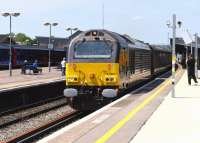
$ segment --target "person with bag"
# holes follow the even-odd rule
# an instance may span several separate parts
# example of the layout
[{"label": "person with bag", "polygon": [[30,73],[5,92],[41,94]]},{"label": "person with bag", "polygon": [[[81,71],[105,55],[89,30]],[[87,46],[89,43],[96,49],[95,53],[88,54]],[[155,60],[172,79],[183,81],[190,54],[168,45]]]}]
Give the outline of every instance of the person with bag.
[{"label": "person with bag", "polygon": [[193,79],[196,84],[198,83],[195,75],[195,59],[191,56],[193,55],[189,54],[187,62],[187,66],[188,78],[188,84],[191,85],[191,79]]}]

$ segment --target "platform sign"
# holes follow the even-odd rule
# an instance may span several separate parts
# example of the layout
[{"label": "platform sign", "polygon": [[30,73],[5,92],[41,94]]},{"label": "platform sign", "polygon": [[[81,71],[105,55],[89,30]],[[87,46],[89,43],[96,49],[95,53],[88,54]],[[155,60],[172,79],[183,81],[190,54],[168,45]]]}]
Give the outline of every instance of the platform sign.
[{"label": "platform sign", "polygon": [[52,50],[53,48],[53,44],[48,44],[48,49]]}]

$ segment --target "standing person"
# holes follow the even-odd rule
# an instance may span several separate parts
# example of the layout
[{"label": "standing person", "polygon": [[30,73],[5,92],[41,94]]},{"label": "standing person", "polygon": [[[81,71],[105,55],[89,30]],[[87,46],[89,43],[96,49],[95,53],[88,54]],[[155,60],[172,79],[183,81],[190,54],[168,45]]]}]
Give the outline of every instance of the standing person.
[{"label": "standing person", "polygon": [[62,61],[61,60],[61,64],[62,76],[66,75],[65,74],[65,72],[66,68],[65,70],[66,66],[66,59],[64,57]]},{"label": "standing person", "polygon": [[28,65],[28,61],[26,60],[24,60],[21,71],[22,74],[26,74],[26,70]]},{"label": "standing person", "polygon": [[185,63],[186,59],[184,55],[181,61],[182,68],[185,69],[186,67],[186,61]]},{"label": "standing person", "polygon": [[191,85],[191,79],[193,79],[197,85],[197,82],[198,84],[195,74],[195,58],[194,60],[191,54],[189,54],[187,64],[188,78],[188,84]]}]

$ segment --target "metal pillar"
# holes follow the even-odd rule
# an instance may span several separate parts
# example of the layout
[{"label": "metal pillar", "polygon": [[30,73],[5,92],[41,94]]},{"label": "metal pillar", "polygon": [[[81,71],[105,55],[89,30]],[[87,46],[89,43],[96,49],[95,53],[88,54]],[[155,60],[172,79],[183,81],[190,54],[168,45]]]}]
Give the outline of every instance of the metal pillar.
[{"label": "metal pillar", "polygon": [[51,47],[50,49],[51,41],[51,23],[49,26],[50,28],[50,29],[49,33],[50,31],[49,35],[50,33],[49,38],[49,44],[48,49],[49,47],[48,51],[49,49],[49,60],[48,64],[49,72],[51,71]]},{"label": "metal pillar", "polygon": [[104,30],[104,20],[105,22],[104,15],[104,2],[102,5],[102,27]]},{"label": "metal pillar", "polygon": [[170,32],[168,30],[167,35],[167,44],[171,45],[170,40]]},{"label": "metal pillar", "polygon": [[186,43],[185,46],[186,50],[185,57],[186,55],[185,60],[186,68],[187,70],[187,66],[188,54],[188,47]]},{"label": "metal pillar", "polygon": [[9,75],[12,76],[12,31],[11,33],[12,29],[12,16],[16,17],[20,15],[20,13],[10,13],[4,12],[6,13],[2,13],[1,12],[2,16],[6,17],[9,16],[10,23],[9,26],[10,31],[9,35],[10,43],[9,50],[10,48],[9,53]]},{"label": "metal pillar", "polygon": [[9,71],[11,77],[12,75],[12,35],[11,37],[12,31],[11,33],[12,23],[11,25],[12,20],[11,17],[13,16],[9,15],[10,19],[10,35],[9,33],[10,41],[10,45],[9,50],[10,48],[9,53]]},{"label": "metal pillar", "polygon": [[173,30],[173,39],[172,54],[172,84],[175,84],[175,71],[176,57],[175,50],[176,38],[175,40],[176,36],[176,16],[177,15],[173,14],[173,28],[172,26]]},{"label": "metal pillar", "polygon": [[195,74],[198,79],[198,35],[196,32],[195,37]]}]

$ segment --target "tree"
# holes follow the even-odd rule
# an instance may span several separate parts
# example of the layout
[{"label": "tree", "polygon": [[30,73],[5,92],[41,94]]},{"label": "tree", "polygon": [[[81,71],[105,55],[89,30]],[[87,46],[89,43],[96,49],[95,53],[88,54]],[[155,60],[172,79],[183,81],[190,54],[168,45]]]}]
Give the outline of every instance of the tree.
[{"label": "tree", "polygon": [[29,37],[27,36],[23,33],[19,33],[15,35],[15,39],[17,43],[22,44],[27,44],[31,45],[33,40]]},{"label": "tree", "polygon": [[35,38],[33,39],[32,40],[30,44],[33,45],[37,45],[38,43],[37,39]]}]

